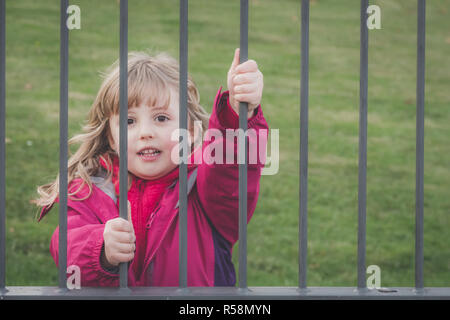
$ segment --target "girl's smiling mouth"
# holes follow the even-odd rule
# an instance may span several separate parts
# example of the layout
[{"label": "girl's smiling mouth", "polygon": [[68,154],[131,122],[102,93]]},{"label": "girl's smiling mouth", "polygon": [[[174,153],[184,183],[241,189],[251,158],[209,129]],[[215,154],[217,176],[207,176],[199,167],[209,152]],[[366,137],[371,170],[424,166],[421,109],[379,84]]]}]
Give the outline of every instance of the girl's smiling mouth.
[{"label": "girl's smiling mouth", "polygon": [[140,159],[144,161],[153,161],[157,159],[160,156],[161,152],[160,150],[151,147],[147,147],[147,148],[142,149],[137,153]]}]

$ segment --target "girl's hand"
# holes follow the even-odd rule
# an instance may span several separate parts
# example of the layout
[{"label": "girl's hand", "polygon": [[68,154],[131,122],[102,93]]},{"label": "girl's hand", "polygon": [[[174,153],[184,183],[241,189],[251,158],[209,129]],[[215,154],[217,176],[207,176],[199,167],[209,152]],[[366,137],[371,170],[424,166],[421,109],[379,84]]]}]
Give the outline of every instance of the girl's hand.
[{"label": "girl's hand", "polygon": [[257,108],[261,101],[263,86],[263,74],[259,71],[257,63],[253,60],[249,60],[241,64],[239,62],[240,49],[236,48],[233,61],[228,73],[227,81],[229,93],[229,98],[230,104],[237,114],[239,114],[239,102],[248,102],[248,115],[249,119],[253,115],[253,111]]},{"label": "girl's hand", "polygon": [[112,219],[106,222],[103,235],[104,241],[104,257],[102,257],[102,262],[106,267],[117,266],[119,263],[131,261],[134,257],[135,247],[136,249],[135,243],[136,239],[131,218],[131,213],[130,204],[128,201],[128,221],[122,218],[118,218]]}]

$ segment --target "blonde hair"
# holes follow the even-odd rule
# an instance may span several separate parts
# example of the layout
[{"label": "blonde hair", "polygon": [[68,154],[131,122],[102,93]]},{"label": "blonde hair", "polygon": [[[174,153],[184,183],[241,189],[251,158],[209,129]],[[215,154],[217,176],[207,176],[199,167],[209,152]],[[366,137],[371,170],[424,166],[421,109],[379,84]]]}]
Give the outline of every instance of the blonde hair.
[{"label": "blonde hair", "polygon": [[[79,149],[68,159],[68,183],[77,178],[81,178],[82,182],[77,190],[68,194],[70,199],[79,201],[87,199],[92,193],[92,184],[89,177],[97,175],[101,169],[100,158],[112,168],[112,156],[116,154],[109,144],[110,131],[109,126],[110,117],[119,113],[119,61],[116,61],[103,76],[105,76],[94,102],[89,111],[87,122],[82,128],[83,132],[75,136],[69,140],[69,145],[80,143]],[[163,102],[167,105],[170,98],[170,88],[175,88],[178,92],[179,82],[179,65],[175,59],[164,53],[152,56],[144,52],[131,52],[128,57],[128,107],[138,106],[145,101],[141,99],[150,98],[146,102],[150,106]],[[189,75],[187,85],[188,115],[190,131],[194,129],[194,123],[201,123],[202,133],[207,131],[209,116],[200,104],[200,96],[195,84]],[[59,191],[59,173],[55,181],[38,187],[37,191],[40,197],[31,201],[40,207],[50,206],[57,198]],[[83,198],[73,198],[83,188],[86,183],[89,188],[89,194]],[[113,172],[109,171],[107,179],[111,178]]]}]

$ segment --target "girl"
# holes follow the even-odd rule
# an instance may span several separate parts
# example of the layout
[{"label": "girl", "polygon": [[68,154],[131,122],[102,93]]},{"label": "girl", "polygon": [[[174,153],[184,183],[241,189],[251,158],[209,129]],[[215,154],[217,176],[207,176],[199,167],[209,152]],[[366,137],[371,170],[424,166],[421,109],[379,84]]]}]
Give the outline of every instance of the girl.
[{"label": "girl", "polygon": [[[177,139],[171,139],[173,131],[178,129],[179,119],[178,91],[179,71],[177,61],[163,53],[153,57],[143,53],[133,53],[128,58],[128,193],[129,221],[119,218],[119,145],[119,69],[117,61],[103,81],[95,101],[90,110],[83,134],[75,136],[68,143],[80,143],[78,150],[69,160],[68,167],[69,180],[67,265],[77,265],[81,271],[81,285],[86,286],[119,286],[118,263],[129,262],[128,282],[130,286],[178,286],[178,163],[171,158],[172,150],[178,143]],[[238,162],[223,164],[203,161],[199,164],[188,164],[188,286],[234,286],[235,273],[231,258],[231,250],[238,238]],[[239,128],[238,106],[240,101],[248,102],[248,129],[263,130],[267,141],[267,125],[260,106],[264,78],[253,60],[239,64],[239,49],[236,50],[227,81],[229,92],[218,91],[210,118],[199,103],[199,95],[192,78],[188,78],[188,129],[191,141],[203,138],[201,133],[208,129],[225,133],[226,129]],[[248,165],[248,222],[254,212],[259,192],[259,182],[263,161]],[[42,208],[39,221],[58,200],[58,176],[55,182],[38,187],[39,198],[34,202]],[[191,154],[191,159],[212,144],[224,146],[227,139],[216,138],[213,142],[207,140]],[[50,251],[56,263],[58,262],[58,227],[52,236]],[[249,135],[249,145],[257,144],[256,135]],[[233,152],[237,148],[233,137]],[[197,131],[195,124],[201,124]]]}]

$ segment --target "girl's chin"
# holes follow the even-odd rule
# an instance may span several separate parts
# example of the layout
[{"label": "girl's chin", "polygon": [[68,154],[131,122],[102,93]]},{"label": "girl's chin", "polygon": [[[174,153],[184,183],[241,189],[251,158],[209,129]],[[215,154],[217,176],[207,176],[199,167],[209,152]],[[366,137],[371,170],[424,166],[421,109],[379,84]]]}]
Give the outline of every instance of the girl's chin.
[{"label": "girl's chin", "polygon": [[134,173],[134,175],[140,179],[147,180],[156,180],[164,176],[166,174],[162,173],[152,175],[148,175],[139,173]]},{"label": "girl's chin", "polygon": [[[165,176],[172,171],[176,167],[171,168],[169,168],[153,173],[155,174],[149,175],[143,172],[131,170],[130,171],[133,175],[141,179],[146,180],[156,180]],[[145,171],[148,172],[148,171],[149,170]]]}]

